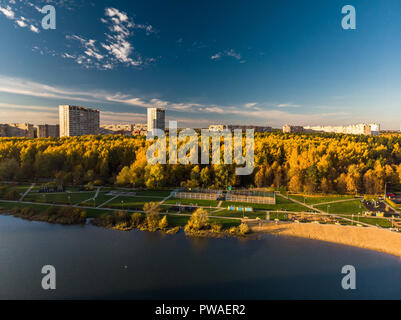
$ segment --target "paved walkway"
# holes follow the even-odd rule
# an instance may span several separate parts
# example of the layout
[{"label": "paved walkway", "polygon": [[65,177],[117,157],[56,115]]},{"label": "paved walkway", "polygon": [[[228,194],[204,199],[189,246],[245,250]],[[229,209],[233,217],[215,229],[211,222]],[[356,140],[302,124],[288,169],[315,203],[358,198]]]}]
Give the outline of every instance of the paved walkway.
[{"label": "paved walkway", "polygon": [[32,189],[34,188],[35,184],[34,182],[25,192],[21,197],[19,200],[19,201],[23,201],[23,200],[27,194],[29,194]]},{"label": "paved walkway", "polygon": [[119,195],[117,195],[112,198],[106,201],[98,206],[97,207],[97,208],[101,208],[108,203],[119,197]]}]

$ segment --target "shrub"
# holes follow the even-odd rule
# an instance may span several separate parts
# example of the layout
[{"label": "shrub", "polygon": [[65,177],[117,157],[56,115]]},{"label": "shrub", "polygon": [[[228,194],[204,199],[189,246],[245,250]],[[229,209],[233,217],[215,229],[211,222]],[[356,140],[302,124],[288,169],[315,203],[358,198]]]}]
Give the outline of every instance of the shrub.
[{"label": "shrub", "polygon": [[10,201],[18,200],[20,198],[20,194],[15,190],[11,191],[10,191],[6,193],[4,198],[7,200],[12,200]]},{"label": "shrub", "polygon": [[185,228],[186,231],[190,231],[193,230],[195,231],[207,228],[209,225],[209,217],[207,211],[201,208],[199,208],[193,213],[188,222]]},{"label": "shrub", "polygon": [[241,224],[238,229],[238,230],[241,235],[245,235],[249,233],[250,233],[250,229],[248,225],[249,224],[243,223],[241,223]]},{"label": "shrub", "polygon": [[229,233],[233,235],[238,233],[238,231],[239,231],[237,227],[232,227],[229,229]]},{"label": "shrub", "polygon": [[142,214],[140,213],[133,213],[131,216],[131,224],[133,227],[137,227],[141,224],[142,220]]},{"label": "shrub", "polygon": [[37,214],[36,210],[31,207],[25,207],[21,209],[20,212],[19,212],[22,217],[26,218],[30,218],[35,215]]},{"label": "shrub", "polygon": [[160,219],[159,216],[159,212],[148,212],[146,215],[146,220],[149,231],[153,231],[152,232],[156,231],[159,227],[159,223]]},{"label": "shrub", "polygon": [[164,216],[159,222],[159,229],[162,230],[166,230],[168,226],[168,223],[167,216]]},{"label": "shrub", "polygon": [[216,222],[213,222],[211,225],[211,231],[217,233],[221,232],[222,228],[222,225]]}]

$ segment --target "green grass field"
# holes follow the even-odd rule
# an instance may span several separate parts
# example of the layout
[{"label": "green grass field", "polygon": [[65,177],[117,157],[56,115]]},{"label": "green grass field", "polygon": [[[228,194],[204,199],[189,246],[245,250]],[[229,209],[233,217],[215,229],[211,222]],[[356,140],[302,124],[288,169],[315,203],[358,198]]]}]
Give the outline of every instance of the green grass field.
[{"label": "green grass field", "polygon": [[105,207],[120,209],[141,210],[142,210],[145,203],[150,202],[160,202],[160,198],[144,197],[134,197],[120,196],[105,205]]},{"label": "green grass field", "polygon": [[174,205],[178,203],[180,203],[184,205],[191,205],[191,204],[199,206],[212,207],[217,207],[218,203],[218,201],[211,200],[207,200],[187,199],[177,199],[173,198],[164,202],[164,204],[170,204]]},{"label": "green grass field", "polygon": [[265,218],[266,220],[266,213],[261,211],[257,212],[245,212],[245,213],[234,211],[224,210],[214,213],[209,213],[209,215],[214,216],[231,217],[240,218],[247,217],[250,219],[254,219],[259,218],[264,220]]},{"label": "green grass field", "polygon": [[309,205],[314,205],[316,204],[329,202],[342,200],[353,199],[354,197],[346,195],[319,196],[315,196],[291,195],[290,193],[289,197],[298,201],[302,202],[306,201],[304,202]]},{"label": "green grass field", "polygon": [[353,200],[355,201],[351,201],[335,203],[327,205],[320,205],[314,206],[317,208],[326,212],[328,211],[329,213],[338,214],[357,214],[363,212],[367,210],[365,206],[362,204],[360,200]]},{"label": "green grass field", "polygon": [[30,201],[35,202],[46,203],[67,204],[71,203],[74,204],[78,204],[86,200],[94,197],[95,192],[82,192],[80,193],[44,193],[40,194],[34,193],[29,193],[24,199],[24,201]]},{"label": "green grass field", "polygon": [[160,191],[156,190],[144,190],[136,192],[137,196],[148,196],[164,198],[169,196],[171,194],[171,190],[164,190]]}]

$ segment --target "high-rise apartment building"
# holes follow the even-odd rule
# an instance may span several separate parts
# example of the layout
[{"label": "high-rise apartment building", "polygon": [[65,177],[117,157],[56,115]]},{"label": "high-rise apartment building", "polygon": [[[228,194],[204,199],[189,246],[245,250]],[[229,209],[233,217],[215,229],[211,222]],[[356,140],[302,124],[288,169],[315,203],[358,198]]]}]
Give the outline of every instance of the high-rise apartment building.
[{"label": "high-rise apartment building", "polygon": [[100,116],[100,112],[98,110],[86,108],[78,106],[65,105],[61,105],[59,108],[60,136],[60,137],[71,136],[91,135],[95,135],[99,133]]},{"label": "high-rise apartment building", "polygon": [[50,125],[46,124],[44,125],[39,125],[35,126],[36,132],[36,136],[39,138],[58,137],[60,136],[60,130],[59,125]]},{"label": "high-rise apartment building", "polygon": [[159,108],[148,108],[147,111],[147,127],[148,131],[152,131],[154,129],[159,129],[165,131],[165,109]]}]

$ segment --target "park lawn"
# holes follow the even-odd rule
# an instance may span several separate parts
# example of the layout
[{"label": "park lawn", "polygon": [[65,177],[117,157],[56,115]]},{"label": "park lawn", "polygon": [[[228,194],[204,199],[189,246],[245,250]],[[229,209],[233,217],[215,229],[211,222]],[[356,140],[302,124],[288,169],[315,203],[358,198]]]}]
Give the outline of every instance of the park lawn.
[{"label": "park lawn", "polygon": [[[377,225],[384,228],[391,228],[392,226],[392,222],[387,219],[377,218],[361,217],[360,216],[359,221],[365,223],[373,225],[371,226],[375,226]],[[354,218],[354,223],[355,225],[355,220],[357,224],[358,222],[358,218]]]},{"label": "park lawn", "polygon": [[99,206],[109,200],[115,197],[116,196],[111,196],[105,195],[109,192],[100,192],[97,197],[95,201],[96,206]]},{"label": "park lawn", "polygon": [[289,197],[298,201],[303,202],[305,201],[306,204],[311,205],[316,205],[316,204],[329,202],[343,200],[351,199],[355,198],[353,196],[343,195],[327,195],[323,196],[315,195],[304,195],[306,196],[300,195],[294,195],[290,194]]},{"label": "park lawn", "polygon": [[14,191],[17,191],[21,196],[28,190],[31,185],[4,185],[7,187],[4,194]]},{"label": "park lawn", "polygon": [[17,208],[21,209],[25,207],[31,207],[40,212],[42,212],[46,210],[50,207],[52,206],[48,205],[32,204],[30,204],[29,205],[22,203],[15,203],[1,202],[1,199],[0,201],[0,210],[13,210],[11,209]]},{"label": "park lawn", "polygon": [[225,207],[226,208],[230,206],[241,207],[251,207],[255,209],[265,210],[270,211],[282,211],[305,212],[309,212],[312,210],[311,209],[299,204],[295,203],[292,201],[288,199],[278,196],[276,198],[276,203],[275,205],[267,204],[255,204],[249,203],[233,202],[229,202],[225,201],[223,202],[221,207]]},{"label": "park lawn", "polygon": [[137,196],[148,196],[159,197],[163,198],[167,197],[171,194],[171,190],[142,190],[137,192],[136,191]]},{"label": "park lawn", "polygon": [[250,219],[254,219],[259,218],[265,220],[266,218],[266,213],[264,212],[248,212],[242,213],[244,212],[225,210],[223,210],[218,212],[212,213],[210,211],[209,215],[212,216],[225,217],[229,217],[240,218],[247,217]]},{"label": "park lawn", "polygon": [[150,202],[156,202],[156,203],[160,202],[160,198],[144,197],[136,197],[120,196],[105,205],[105,207],[120,209],[138,210],[142,210],[145,203]]},{"label": "park lawn", "polygon": [[183,205],[191,205],[191,204],[195,206],[214,207],[217,207],[218,203],[218,201],[212,200],[208,200],[188,199],[179,199],[175,198],[173,199],[169,199],[163,203],[165,204],[169,204],[174,205],[179,203]]},{"label": "park lawn", "polygon": [[334,203],[327,205],[319,205],[315,206],[316,208],[324,211],[329,213],[338,214],[357,214],[363,212],[367,210],[365,206],[362,204],[360,200],[353,200],[355,201],[350,201],[344,202]]},{"label": "park lawn", "polygon": [[35,194],[29,193],[24,199],[24,201],[30,201],[34,202],[47,203],[68,204],[72,203],[73,204],[79,204],[84,201],[88,199],[93,198],[96,192],[69,193],[65,192],[63,193],[47,193]]}]

